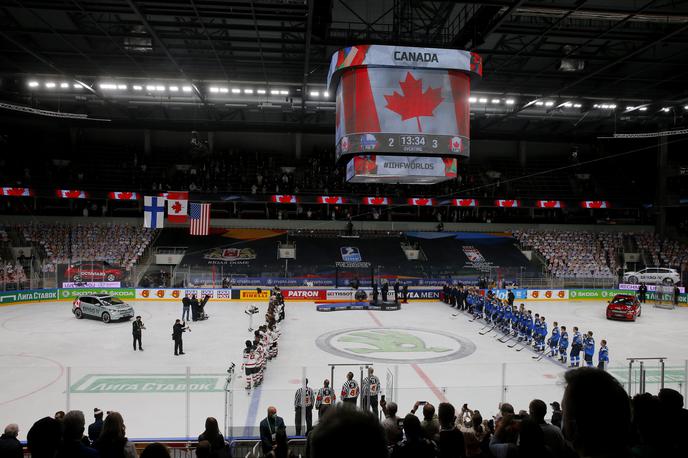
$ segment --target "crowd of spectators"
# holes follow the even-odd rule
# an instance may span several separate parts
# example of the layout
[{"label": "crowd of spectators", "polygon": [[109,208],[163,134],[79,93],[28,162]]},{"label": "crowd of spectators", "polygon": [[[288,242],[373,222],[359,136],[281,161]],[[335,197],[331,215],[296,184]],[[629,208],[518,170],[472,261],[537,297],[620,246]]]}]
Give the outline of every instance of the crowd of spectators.
[{"label": "crowd of spectators", "polygon": [[646,233],[634,234],[634,238],[640,251],[644,253],[649,264],[653,266],[660,267],[674,268],[684,270],[688,267],[688,247],[680,242],[660,237],[654,234]]},{"label": "crowd of spectators", "polygon": [[[501,403],[494,414],[483,415],[464,404],[459,413],[450,402],[441,402],[437,409],[430,403],[423,404],[422,419],[417,416],[418,403],[403,417],[397,416],[398,406],[390,401],[383,406],[384,419],[380,421],[372,412],[359,409],[352,403],[341,403],[329,409],[307,434],[306,457],[311,458],[563,458],[656,458],[685,456],[682,434],[688,427],[688,415],[682,395],[673,389],[662,388],[657,396],[647,393],[639,394],[630,399],[621,384],[609,373],[595,368],[578,368],[565,373],[566,386],[562,402],[552,402],[548,421],[548,408],[544,401],[535,398],[524,410],[516,410],[511,404]],[[134,458],[139,456],[134,444],[127,439],[124,418],[117,412],[106,413],[94,408],[95,421],[86,429],[85,415],[80,411],[58,412],[35,422],[27,433],[27,448],[33,458]],[[230,458],[232,450],[214,418],[208,417],[203,432],[194,443],[196,458]],[[286,427],[274,408],[270,407],[265,421],[279,426],[271,437],[274,445],[265,457],[280,458],[296,456],[287,441]],[[16,424],[8,424],[0,438],[0,457],[23,458],[22,446],[17,439],[20,427]],[[141,458],[166,458],[171,455],[165,445],[153,442],[140,453]]]},{"label": "crowd of spectators", "polygon": [[39,224],[31,224],[20,227],[25,241],[40,245],[45,253],[48,265],[82,261],[103,261],[115,264],[128,269],[134,265],[152,240],[156,231],[138,226],[129,226],[110,223],[101,225]]},{"label": "crowd of spectators", "polygon": [[623,233],[596,232],[546,231],[531,231],[515,231],[514,236],[523,247],[534,249],[544,257],[548,272],[553,276],[559,278],[615,278],[619,267],[618,256],[623,248]]},{"label": "crowd of spectators", "polygon": [[10,260],[4,261],[0,259],[0,283],[11,288],[13,284],[17,286],[28,282],[28,278],[23,267],[19,262]]}]

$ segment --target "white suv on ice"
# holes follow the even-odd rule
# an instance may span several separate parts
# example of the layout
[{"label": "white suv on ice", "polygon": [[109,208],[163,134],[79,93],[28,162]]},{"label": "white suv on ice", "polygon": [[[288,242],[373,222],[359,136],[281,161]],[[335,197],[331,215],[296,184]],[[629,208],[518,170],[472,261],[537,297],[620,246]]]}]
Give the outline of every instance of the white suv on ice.
[{"label": "white suv on ice", "polygon": [[649,267],[636,272],[626,272],[623,277],[624,281],[632,284],[636,284],[643,282],[650,284],[656,284],[661,283],[667,285],[672,285],[680,281],[680,274],[676,269],[668,268],[661,268]]}]

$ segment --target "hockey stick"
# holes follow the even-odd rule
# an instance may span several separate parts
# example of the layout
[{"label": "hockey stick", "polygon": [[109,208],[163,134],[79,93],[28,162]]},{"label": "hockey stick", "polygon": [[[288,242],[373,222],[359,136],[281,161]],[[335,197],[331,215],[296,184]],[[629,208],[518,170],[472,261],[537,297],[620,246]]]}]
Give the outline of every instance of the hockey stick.
[{"label": "hockey stick", "polygon": [[515,349],[517,352],[523,351],[522,350],[528,346],[528,344],[527,343],[524,343],[521,345],[522,346]]},{"label": "hockey stick", "polygon": [[484,332],[480,332],[479,330],[479,334],[481,335],[485,335],[489,333],[493,330],[495,329],[496,325],[493,325],[490,329]]},{"label": "hockey stick", "polygon": [[508,335],[508,338],[505,340],[503,340],[503,337],[499,339],[499,342],[504,343],[505,343],[517,336],[512,335]]}]

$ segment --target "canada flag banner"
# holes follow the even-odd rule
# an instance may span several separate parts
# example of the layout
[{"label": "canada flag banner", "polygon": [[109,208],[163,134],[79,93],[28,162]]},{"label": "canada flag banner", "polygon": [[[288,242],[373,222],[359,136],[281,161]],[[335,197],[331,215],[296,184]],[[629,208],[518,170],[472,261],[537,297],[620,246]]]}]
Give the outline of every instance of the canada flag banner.
[{"label": "canada flag banner", "polygon": [[88,194],[82,190],[69,190],[58,189],[56,192],[57,197],[65,199],[84,199],[88,198]]},{"label": "canada flag banner", "polygon": [[363,197],[361,201],[362,204],[367,205],[389,205],[390,201],[388,197]]},{"label": "canada flag banner", "polygon": [[520,201],[518,200],[505,200],[501,199],[495,201],[495,205],[498,207],[507,208],[515,208],[520,207]]},{"label": "canada flag banner", "polygon": [[0,195],[7,196],[19,197],[32,196],[34,192],[29,188],[2,187],[0,190]]},{"label": "canada flag banner", "polygon": [[409,198],[407,202],[408,202],[409,205],[414,206],[434,206],[435,204],[435,200],[431,198]]},{"label": "canada flag banner", "polygon": [[167,194],[167,201],[168,221],[172,223],[185,223],[188,219],[188,205],[189,193],[186,191],[169,191]]},{"label": "canada flag banner", "polygon": [[288,204],[297,203],[298,201],[297,197],[294,195],[272,195],[271,198],[271,202],[276,203],[284,204]]},{"label": "canada flag banner", "polygon": [[462,199],[458,198],[456,199],[452,199],[452,205],[459,207],[476,207],[478,206],[477,201],[476,199]]},{"label": "canada flag banner", "polygon": [[161,197],[167,199],[169,192],[160,192],[162,193],[158,193],[158,197]]},{"label": "canada flag banner", "polygon": [[317,203],[324,204],[341,204],[345,203],[345,201],[344,197],[338,196],[318,196],[317,199]]},{"label": "canada flag banner", "polygon": [[611,208],[611,205],[609,201],[584,201],[580,203],[583,208],[592,209],[604,209]]},{"label": "canada flag banner", "polygon": [[561,201],[557,200],[540,200],[536,201],[536,207],[539,208],[562,208],[563,206]]},{"label": "canada flag banner", "polygon": [[139,196],[137,192],[130,192],[114,191],[108,193],[108,198],[111,200],[138,200]]}]

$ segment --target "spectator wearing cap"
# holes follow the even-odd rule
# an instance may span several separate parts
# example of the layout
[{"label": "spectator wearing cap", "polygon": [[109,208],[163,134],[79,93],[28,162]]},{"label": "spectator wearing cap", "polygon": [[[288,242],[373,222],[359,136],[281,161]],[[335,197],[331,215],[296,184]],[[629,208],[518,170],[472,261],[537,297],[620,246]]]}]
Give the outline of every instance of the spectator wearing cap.
[{"label": "spectator wearing cap", "polygon": [[543,441],[546,448],[555,456],[563,456],[565,447],[565,441],[561,429],[546,422],[545,418],[547,410],[545,402],[535,398],[529,405],[529,414],[532,420],[537,424],[538,424],[543,434]]},{"label": "spectator wearing cap", "polygon": [[561,429],[562,415],[561,406],[560,408],[560,403],[556,401],[553,402],[549,404],[552,408],[552,416],[550,421],[552,425],[553,425]]},{"label": "spectator wearing cap", "polygon": [[94,408],[94,415],[95,421],[89,425],[88,430],[88,437],[93,444],[100,436],[103,426],[103,412],[98,408]]},{"label": "spectator wearing cap", "polygon": [[5,427],[4,432],[0,438],[0,457],[7,458],[23,458],[23,452],[21,444],[17,438],[19,431],[18,424],[10,424]]}]

